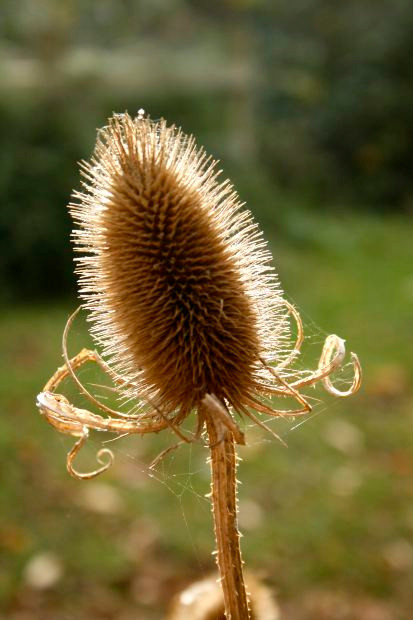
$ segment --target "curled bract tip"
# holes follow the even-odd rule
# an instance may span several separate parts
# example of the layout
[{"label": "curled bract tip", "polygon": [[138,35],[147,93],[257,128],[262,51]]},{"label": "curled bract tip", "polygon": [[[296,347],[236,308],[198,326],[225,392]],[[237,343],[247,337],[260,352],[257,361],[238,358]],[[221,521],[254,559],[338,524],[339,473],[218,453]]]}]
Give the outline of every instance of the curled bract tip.
[{"label": "curled bract tip", "polygon": [[73,465],[74,460],[84,444],[87,440],[89,435],[88,427],[84,427],[84,433],[74,445],[68,454],[67,459],[67,471],[74,478],[79,480],[92,479],[107,471],[112,465],[114,461],[114,454],[110,449],[106,448],[100,449],[97,454],[97,460],[102,466],[90,472],[80,472],[75,469]]},{"label": "curled bract tip", "polygon": [[334,386],[329,375],[341,366],[345,356],[345,340],[335,335],[331,335],[326,340],[320,360],[319,368],[324,366],[330,368],[330,372],[322,377],[322,382],[326,391],[334,396],[343,398],[353,395],[360,389],[362,374],[361,367],[358,356],[351,351],[351,358],[354,372],[352,384],[347,390],[340,390]]}]

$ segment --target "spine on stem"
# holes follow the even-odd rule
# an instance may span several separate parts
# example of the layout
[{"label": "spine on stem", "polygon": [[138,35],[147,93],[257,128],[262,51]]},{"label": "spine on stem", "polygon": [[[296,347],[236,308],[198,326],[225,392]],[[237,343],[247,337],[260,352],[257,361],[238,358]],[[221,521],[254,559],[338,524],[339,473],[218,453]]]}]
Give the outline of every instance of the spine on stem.
[{"label": "spine on stem", "polygon": [[236,472],[236,456],[234,439],[232,433],[217,420],[207,413],[206,422],[210,448],[211,480],[214,523],[217,548],[217,561],[221,578],[221,582],[224,598],[226,616],[227,620],[249,620],[251,616],[250,607],[245,587],[243,572],[243,564],[240,547],[240,535],[238,530],[236,496],[237,489]]}]

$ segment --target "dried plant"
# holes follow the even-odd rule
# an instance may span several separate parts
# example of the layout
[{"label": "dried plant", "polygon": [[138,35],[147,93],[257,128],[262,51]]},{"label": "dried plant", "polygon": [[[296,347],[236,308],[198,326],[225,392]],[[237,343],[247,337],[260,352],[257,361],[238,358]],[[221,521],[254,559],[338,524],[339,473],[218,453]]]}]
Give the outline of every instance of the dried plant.
[{"label": "dried plant", "polygon": [[[179,436],[180,443],[198,440],[207,432],[211,458],[212,493],[218,561],[227,619],[244,620],[251,616],[244,584],[237,523],[235,443],[246,443],[236,418],[245,416],[269,430],[256,413],[272,416],[294,416],[307,414],[312,408],[300,390],[321,380],[328,391],[339,397],[353,394],[360,385],[360,365],[353,353],[354,379],[349,389],[342,393],[330,383],[330,376],[342,364],[345,354],[344,341],[333,334],[326,339],[317,370],[298,372],[291,368],[303,341],[303,328],[298,312],[283,297],[265,242],[249,212],[243,208],[230,182],[218,182],[216,163],[195,147],[194,139],[163,120],[155,123],[141,113],[134,119],[127,114],[115,115],[100,132],[92,161],[82,164],[85,192],[77,194],[69,209],[78,227],[73,234],[79,278],[80,297],[89,313],[92,334],[102,354],[84,349],[71,360],[67,353],[67,334],[76,313],[70,318],[63,335],[64,366],[58,369],[38,397],[39,410],[56,429],[79,438],[66,460],[69,473],[78,478],[92,478],[108,468],[114,457],[107,448],[97,454],[102,467],[88,473],[79,473],[72,463],[91,429],[123,434],[156,432],[169,427]],[[126,402],[133,403],[128,413],[113,410],[95,398],[78,379],[75,371],[87,361],[94,361],[112,378],[115,392]],[[64,396],[55,392],[62,379],[70,375],[80,389],[105,416],[74,407]],[[273,409],[271,396],[293,398],[299,405],[289,409]],[[181,423],[195,410],[197,426],[191,435],[181,430]],[[298,332],[293,346],[290,342],[290,317],[294,318]]]}]

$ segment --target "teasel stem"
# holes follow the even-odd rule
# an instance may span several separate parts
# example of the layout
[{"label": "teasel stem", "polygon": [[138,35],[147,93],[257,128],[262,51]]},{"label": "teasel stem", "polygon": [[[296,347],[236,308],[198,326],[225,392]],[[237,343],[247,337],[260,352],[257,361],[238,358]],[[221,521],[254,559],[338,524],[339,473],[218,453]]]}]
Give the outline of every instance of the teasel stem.
[{"label": "teasel stem", "polygon": [[211,411],[204,407],[203,414],[205,416],[210,452],[211,478],[211,491],[215,533],[217,549],[217,562],[221,578],[221,585],[224,597],[226,620],[249,620],[251,616],[243,575],[243,564],[240,547],[240,536],[237,520],[237,484],[236,475],[237,459],[234,436]]}]

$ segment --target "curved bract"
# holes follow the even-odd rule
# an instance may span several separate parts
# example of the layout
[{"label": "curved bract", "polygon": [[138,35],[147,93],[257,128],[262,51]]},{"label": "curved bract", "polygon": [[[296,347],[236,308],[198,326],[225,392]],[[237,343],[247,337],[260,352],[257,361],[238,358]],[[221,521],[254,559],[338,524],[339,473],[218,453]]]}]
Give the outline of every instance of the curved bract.
[{"label": "curved bract", "polygon": [[[156,405],[141,414],[120,412],[111,408],[97,399],[82,383],[76,374],[76,370],[88,362],[94,362],[112,379],[114,385],[112,389],[116,392],[125,387],[126,381],[112,369],[101,357],[97,351],[82,349],[77,355],[70,359],[67,351],[67,338],[70,326],[81,308],[78,308],[69,318],[63,334],[63,356],[66,363],[57,369],[37,398],[37,406],[48,422],[60,432],[80,438],[68,456],[67,468],[72,476],[82,478],[92,478],[104,472],[113,463],[113,454],[107,449],[110,459],[103,467],[89,473],[79,474],[73,467],[73,460],[89,436],[89,430],[109,432],[119,435],[136,434],[146,434],[163,430],[169,428],[178,435],[180,442],[167,449],[166,453],[184,443],[200,440],[208,416],[214,418],[215,422],[230,433],[234,441],[239,444],[245,444],[245,435],[239,428],[227,403],[212,393],[205,394],[197,409],[198,418],[196,431],[190,438],[180,430],[176,416],[166,414]],[[294,398],[300,406],[294,409],[274,409],[255,399],[248,402],[249,408],[243,407],[242,412],[279,439],[272,429],[253,414],[252,408],[271,417],[283,417],[304,415],[311,412],[311,406],[300,390],[321,381],[327,391],[337,397],[347,397],[357,392],[361,384],[361,368],[357,355],[351,353],[354,374],[351,386],[342,392],[332,384],[331,375],[340,369],[345,357],[345,345],[344,340],[335,335],[328,336],[325,341],[317,369],[308,372],[299,379],[289,383],[281,374],[299,354],[304,335],[301,320],[297,310],[287,302],[283,302],[297,323],[297,338],[289,357],[277,366],[270,366],[264,358],[260,358],[261,367],[267,374],[267,380],[259,386],[262,394]],[[106,415],[102,415],[78,408],[71,404],[66,397],[56,391],[62,381],[69,377],[72,378],[86,398]],[[161,454],[154,462],[155,465],[165,453]]]}]

